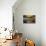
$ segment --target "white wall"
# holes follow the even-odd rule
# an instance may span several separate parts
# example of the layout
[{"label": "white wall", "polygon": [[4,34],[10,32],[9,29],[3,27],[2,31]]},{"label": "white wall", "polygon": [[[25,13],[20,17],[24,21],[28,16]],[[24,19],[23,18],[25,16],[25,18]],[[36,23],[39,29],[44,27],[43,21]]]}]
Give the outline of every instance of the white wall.
[{"label": "white wall", "polygon": [[12,8],[13,4],[17,1],[15,0],[0,0],[0,27],[6,27],[10,29],[12,28]]},{"label": "white wall", "polygon": [[41,4],[42,2],[41,7],[41,16],[42,14],[41,19],[41,28],[42,26],[41,34],[42,42],[42,46],[46,46],[46,0],[42,0]]},{"label": "white wall", "polygon": [[[13,10],[15,22],[14,21],[15,24],[15,28],[19,31],[17,32],[22,32],[23,33],[25,38],[28,37],[26,38],[31,39],[35,41],[36,45],[37,46],[41,46],[41,1],[39,0],[23,0],[16,8],[16,6],[18,3],[17,4],[13,6]],[[36,15],[36,23],[34,24],[23,24],[23,15],[26,15],[24,14],[32,15]]]},{"label": "white wall", "polygon": [[[29,10],[30,12],[29,14],[32,14],[32,11],[29,10],[30,9],[30,7],[34,6],[32,9],[34,9],[35,11],[33,12],[33,15],[36,12],[36,9],[33,8],[35,7],[39,9],[40,6],[39,3],[40,4],[40,2],[37,2],[37,5],[39,5],[38,7],[37,6],[34,6],[35,4],[32,4],[32,6],[30,6],[28,3],[27,4],[25,3],[23,5],[18,5],[18,3],[15,4],[15,5],[13,6],[14,15],[15,15],[15,27],[16,27],[16,29],[21,32],[23,32],[24,36],[27,36],[26,34],[28,34],[28,38],[31,36],[31,38],[33,37],[35,41],[37,41],[38,44],[37,45],[39,46],[40,40],[39,43],[38,43],[38,40],[41,38],[41,43],[42,45],[41,46],[46,46],[46,0],[41,0],[41,9],[40,9],[41,10],[41,16],[39,10],[38,9],[36,14],[37,17],[36,18],[37,23],[36,24],[23,24],[22,20],[23,21],[23,16],[22,15],[25,14],[25,13],[28,14],[26,13]],[[38,20],[41,20],[39,24]],[[41,29],[40,29],[40,23],[41,23]],[[40,34],[38,34],[38,35],[37,34],[39,32]],[[38,15],[38,12],[39,12],[39,15]],[[39,38],[38,38],[38,35],[39,35]],[[30,6],[30,7],[27,6]],[[27,10],[28,7],[28,10]],[[41,19],[38,19],[41,18]],[[25,34],[25,33],[27,33]],[[40,36],[41,35],[41,37]],[[19,2],[19,1],[18,1]],[[31,2],[31,1],[30,2]],[[20,7],[19,6],[20,6]],[[19,8],[18,7],[19,7]],[[36,34],[36,35],[35,35]],[[37,36],[36,35],[37,35]]]}]

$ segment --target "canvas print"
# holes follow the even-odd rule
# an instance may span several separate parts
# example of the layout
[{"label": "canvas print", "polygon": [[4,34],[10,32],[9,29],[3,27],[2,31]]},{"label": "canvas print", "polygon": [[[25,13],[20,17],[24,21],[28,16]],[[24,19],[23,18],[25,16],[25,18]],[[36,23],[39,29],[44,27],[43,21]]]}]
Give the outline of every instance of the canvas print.
[{"label": "canvas print", "polygon": [[36,21],[36,20],[35,17],[36,19],[35,15],[23,15],[23,23],[35,23]]}]

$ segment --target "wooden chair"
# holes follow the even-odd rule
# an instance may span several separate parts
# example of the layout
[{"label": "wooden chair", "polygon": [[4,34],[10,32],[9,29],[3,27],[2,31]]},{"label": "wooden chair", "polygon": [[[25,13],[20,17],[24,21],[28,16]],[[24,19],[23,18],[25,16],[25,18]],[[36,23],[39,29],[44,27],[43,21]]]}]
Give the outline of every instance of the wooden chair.
[{"label": "wooden chair", "polygon": [[25,46],[35,46],[35,43],[31,40],[26,40],[25,42]]},{"label": "wooden chair", "polygon": [[15,37],[16,41],[15,39],[16,43],[16,46],[21,46],[22,42],[22,33],[15,33]]}]

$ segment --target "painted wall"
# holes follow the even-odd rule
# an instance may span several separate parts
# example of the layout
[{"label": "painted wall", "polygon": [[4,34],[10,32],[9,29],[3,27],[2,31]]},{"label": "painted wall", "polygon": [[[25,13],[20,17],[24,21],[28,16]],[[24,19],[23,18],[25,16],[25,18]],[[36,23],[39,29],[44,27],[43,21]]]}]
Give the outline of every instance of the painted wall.
[{"label": "painted wall", "polygon": [[[0,38],[5,38],[5,36],[8,36],[9,35],[10,36],[10,32],[8,30],[5,32],[4,29],[3,29],[5,27],[8,28],[10,30],[12,29],[12,23],[14,22],[12,21],[12,15],[14,15],[12,14],[12,7],[16,1],[16,0],[0,0],[0,32],[1,34],[0,34]],[[1,29],[2,26],[3,28]],[[7,37],[8,39],[9,37]],[[2,32],[2,33],[1,32]]]},{"label": "painted wall", "polygon": [[10,29],[12,28],[12,8],[13,4],[17,1],[15,0],[0,0],[0,27],[6,27]]},{"label": "painted wall", "polygon": [[41,36],[42,40],[41,38],[42,42],[42,46],[46,46],[46,0],[42,0],[41,4],[42,2],[41,7],[41,16],[42,14],[41,19],[41,28],[42,28],[41,32]]},{"label": "painted wall", "polygon": [[[34,40],[36,44],[36,46],[41,46],[41,0],[22,0],[22,2],[18,4],[17,2],[13,7],[14,20],[15,22],[14,21],[15,27],[16,30],[17,28],[18,32],[22,32],[23,33],[23,37],[26,38]],[[26,15],[24,14],[29,15],[36,15],[36,23],[34,24],[23,24],[23,15]],[[19,2],[19,1],[18,0],[18,2]]]}]

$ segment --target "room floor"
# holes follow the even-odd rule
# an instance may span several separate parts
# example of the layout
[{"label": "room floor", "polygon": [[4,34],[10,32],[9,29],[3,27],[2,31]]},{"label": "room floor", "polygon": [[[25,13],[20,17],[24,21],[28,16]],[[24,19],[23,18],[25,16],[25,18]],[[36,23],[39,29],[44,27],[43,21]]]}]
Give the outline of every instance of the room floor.
[{"label": "room floor", "polygon": [[5,42],[1,45],[0,46],[16,46],[15,41],[15,39],[11,40],[6,40],[6,42]]}]

